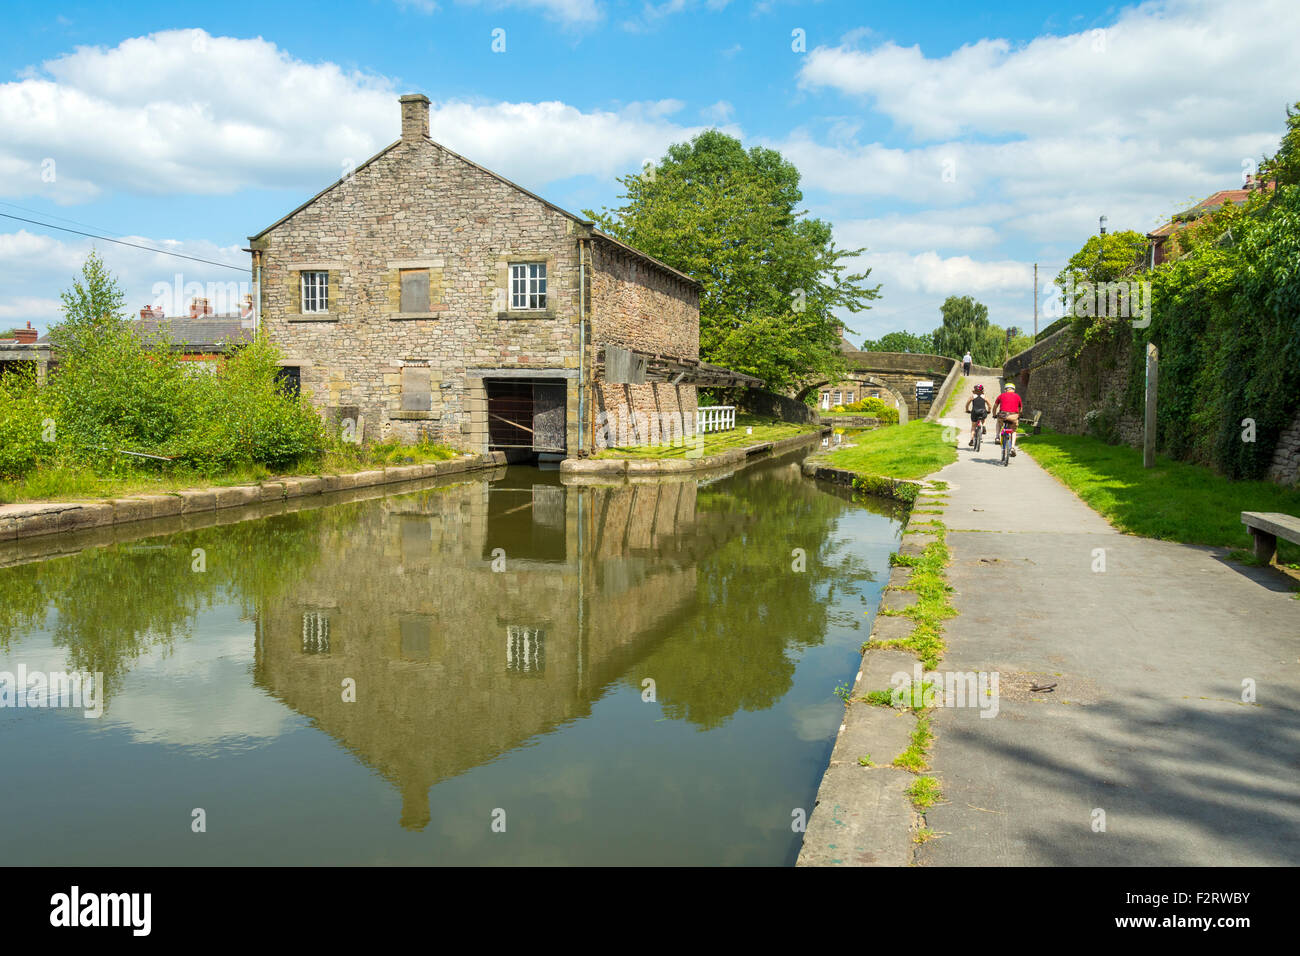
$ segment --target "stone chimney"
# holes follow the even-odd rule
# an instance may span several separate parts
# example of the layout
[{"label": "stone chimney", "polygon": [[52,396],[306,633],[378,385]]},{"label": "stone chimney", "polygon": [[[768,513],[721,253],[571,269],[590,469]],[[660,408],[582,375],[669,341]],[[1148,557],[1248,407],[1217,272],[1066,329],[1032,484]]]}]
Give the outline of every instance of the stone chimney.
[{"label": "stone chimney", "polygon": [[164,312],[161,306],[146,305],[140,309],[140,318],[143,320],[162,320],[164,317]]},{"label": "stone chimney", "polygon": [[408,94],[400,97],[402,120],[401,139],[403,143],[419,142],[429,136],[429,98],[422,94]]},{"label": "stone chimney", "polygon": [[212,309],[208,299],[196,297],[192,299],[190,307],[190,318],[192,319],[210,315],[212,314]]},{"label": "stone chimney", "polygon": [[32,328],[30,321],[28,321],[25,328],[22,328],[13,330],[13,334],[19,343],[28,344],[36,342],[38,335],[38,331]]}]

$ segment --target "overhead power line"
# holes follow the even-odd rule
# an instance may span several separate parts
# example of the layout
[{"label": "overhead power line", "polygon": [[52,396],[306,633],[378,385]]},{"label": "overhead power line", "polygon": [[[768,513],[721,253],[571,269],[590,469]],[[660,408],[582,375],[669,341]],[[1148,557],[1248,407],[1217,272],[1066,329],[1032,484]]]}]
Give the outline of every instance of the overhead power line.
[{"label": "overhead power line", "polygon": [[37,220],[21,217],[0,211],[0,216],[28,223],[130,247],[157,254],[194,261],[242,272],[248,271],[245,267],[235,266],[230,264],[155,248],[110,237],[72,229]]}]

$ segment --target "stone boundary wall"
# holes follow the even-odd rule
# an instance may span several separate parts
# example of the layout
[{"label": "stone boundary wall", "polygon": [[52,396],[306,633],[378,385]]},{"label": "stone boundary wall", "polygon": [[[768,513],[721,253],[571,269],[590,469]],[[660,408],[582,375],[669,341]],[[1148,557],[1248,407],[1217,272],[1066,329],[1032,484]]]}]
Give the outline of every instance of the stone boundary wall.
[{"label": "stone boundary wall", "polygon": [[494,452],[485,455],[469,456],[432,463],[391,467],[334,475],[284,477],[248,485],[185,490],[96,501],[42,502],[0,505],[0,541],[113,526],[132,522],[212,511],[359,488],[413,481],[505,465],[504,453]]},{"label": "stone boundary wall", "polygon": [[1267,478],[1283,484],[1294,485],[1300,481],[1300,412],[1299,410],[1290,425],[1281,432],[1274,450],[1272,462],[1267,473]]},{"label": "stone boundary wall", "polygon": [[802,401],[765,390],[751,388],[743,391],[736,399],[737,405],[752,414],[795,424],[820,424],[821,415]]},{"label": "stone boundary wall", "polygon": [[844,415],[840,416],[821,416],[819,420],[820,424],[834,428],[857,429],[874,429],[883,426],[882,420],[872,417]]},{"label": "stone boundary wall", "polygon": [[1121,409],[1130,379],[1129,343],[1121,339],[1112,344],[1091,346],[1076,359],[1072,357],[1074,339],[1069,329],[1062,329],[1008,360],[1002,371],[1004,381],[1015,384],[1029,415],[1042,411],[1042,423],[1055,431],[1070,434],[1088,434],[1089,430],[1085,417],[1090,410],[1112,409],[1118,412],[1115,428],[1120,443],[1141,447],[1143,435],[1143,418]]},{"label": "stone boundary wall", "polygon": [[946,404],[962,375],[962,364],[954,363],[937,392],[924,419],[927,422],[935,422],[939,419]]}]

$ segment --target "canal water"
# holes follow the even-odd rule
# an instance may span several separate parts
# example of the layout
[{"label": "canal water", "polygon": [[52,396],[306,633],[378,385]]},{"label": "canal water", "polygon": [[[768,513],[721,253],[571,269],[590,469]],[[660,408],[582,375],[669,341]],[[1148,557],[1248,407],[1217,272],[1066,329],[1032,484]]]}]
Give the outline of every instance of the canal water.
[{"label": "canal water", "polygon": [[844,490],[803,478],[795,455],[761,461],[730,475],[609,486],[563,484],[557,472],[519,466],[468,475],[415,491],[332,504],[306,503],[287,513],[251,520],[207,515],[208,526],[163,533],[124,527],[74,553],[51,556],[52,538],[0,548],[0,673],[100,672],[105,690],[100,718],[71,707],[0,707],[0,846],[6,863],[46,864],[793,864],[799,849],[798,812],[809,813],[843,713],[836,687],[852,683],[902,525],[891,504],[853,501]]}]

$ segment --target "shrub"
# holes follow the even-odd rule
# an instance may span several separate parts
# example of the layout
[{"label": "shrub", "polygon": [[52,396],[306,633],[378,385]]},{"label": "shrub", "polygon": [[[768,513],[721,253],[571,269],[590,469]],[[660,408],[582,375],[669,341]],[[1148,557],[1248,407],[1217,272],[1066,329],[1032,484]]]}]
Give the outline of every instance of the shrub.
[{"label": "shrub", "polygon": [[897,423],[899,417],[897,409],[890,406],[881,399],[873,397],[867,397],[857,402],[842,406],[837,406],[834,411],[865,414],[876,418],[884,423]]},{"label": "shrub", "polygon": [[288,394],[277,381],[279,351],[261,339],[238,350],[213,374],[199,374],[191,381],[192,401],[186,411],[186,420],[172,440],[172,454],[202,470],[214,471],[245,463],[256,463],[279,469],[300,460],[319,456],[325,449],[325,429],[319,414],[297,396]]},{"label": "shrub", "polygon": [[1108,407],[1089,410],[1085,415],[1085,425],[1090,435],[1112,445],[1118,445],[1120,440],[1119,427],[1119,414],[1116,409]]},{"label": "shrub", "polygon": [[0,375],[0,479],[19,479],[28,474],[42,460],[53,454],[53,444],[45,439],[52,436],[46,430],[45,426],[48,416],[42,394],[37,388],[34,371],[23,370]]}]

